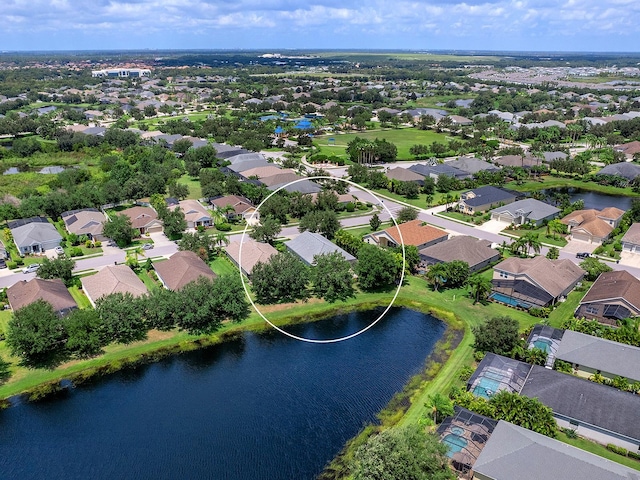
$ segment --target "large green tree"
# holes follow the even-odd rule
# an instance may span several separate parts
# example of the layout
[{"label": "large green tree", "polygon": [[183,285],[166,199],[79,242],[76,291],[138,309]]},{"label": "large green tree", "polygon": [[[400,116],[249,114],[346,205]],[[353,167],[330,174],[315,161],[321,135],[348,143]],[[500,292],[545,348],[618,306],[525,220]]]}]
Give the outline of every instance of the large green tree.
[{"label": "large green tree", "polygon": [[253,239],[260,242],[272,244],[279,234],[282,228],[282,227],[279,221],[272,217],[268,216],[262,218],[261,223],[253,228],[249,235]]},{"label": "large green tree", "polygon": [[590,257],[591,258],[587,258],[580,263],[581,268],[586,271],[586,280],[591,281],[595,281],[601,273],[612,271],[611,267],[598,259]]},{"label": "large green tree", "polygon": [[54,259],[50,259],[47,257],[43,258],[40,266],[36,273],[37,277],[44,279],[50,279],[59,278],[69,287],[72,283],[72,272],[76,265],[75,260],[61,256]]},{"label": "large green tree", "polygon": [[71,355],[81,358],[85,358],[90,357],[99,353],[104,345],[105,339],[102,330],[102,322],[96,311],[92,309],[78,309],[73,311],[66,317],[64,322],[68,337],[66,344],[67,352]]},{"label": "large green tree", "polygon": [[290,302],[307,299],[309,295],[308,285],[310,280],[310,274],[309,269],[300,259],[290,252],[281,252],[271,257],[267,263],[259,262],[252,269],[251,276],[252,288],[256,296],[258,303],[267,304]]},{"label": "large green tree", "polygon": [[182,236],[178,243],[178,249],[182,251],[191,251],[197,254],[201,258],[206,261],[214,254],[216,247],[216,242],[214,237],[203,232],[185,232]]},{"label": "large green tree", "polygon": [[519,326],[518,321],[508,316],[494,317],[477,326],[472,328],[475,338],[474,348],[479,351],[486,352],[490,352],[501,355],[508,355],[511,350],[518,344],[519,336],[518,330]]},{"label": "large green tree", "polygon": [[299,226],[299,232],[309,231],[315,233],[319,233],[329,239],[333,239],[336,233],[340,228],[340,223],[335,212],[328,210],[318,210],[307,213],[300,221]]},{"label": "large green tree", "polygon": [[122,214],[118,214],[111,217],[110,221],[105,222],[103,230],[103,235],[113,240],[121,248],[131,244],[132,241],[138,234],[137,230],[133,228],[129,217]]},{"label": "large green tree", "polygon": [[107,343],[115,342],[126,344],[145,339],[147,331],[143,316],[144,310],[144,298],[135,299],[130,293],[122,293],[118,292],[99,298],[96,302],[96,310],[103,324],[103,331]]},{"label": "large green tree", "polygon": [[440,442],[437,436],[426,432],[424,427],[414,424],[403,427],[388,429],[372,437],[356,451],[352,471],[354,480],[447,480],[455,478],[449,466],[446,446]]},{"label": "large green tree", "polygon": [[393,252],[365,243],[359,250],[357,255],[358,261],[356,265],[356,271],[360,287],[365,290],[369,290],[388,287],[394,283],[400,274],[399,267]]},{"label": "large green tree", "polygon": [[65,356],[65,345],[68,336],[63,321],[54,311],[52,305],[42,300],[37,301],[15,311],[8,324],[7,335],[7,344],[12,354],[21,358],[22,363],[30,367],[51,367],[59,363]]},{"label": "large green tree", "polygon": [[172,240],[179,239],[187,228],[187,222],[183,211],[179,207],[172,210],[169,208],[162,218],[164,226],[164,231],[167,237]]},{"label": "large green tree", "polygon": [[345,300],[355,295],[353,283],[353,275],[350,263],[338,252],[328,253],[314,256],[314,265],[311,270],[312,291],[315,296],[322,298],[331,303],[337,300]]}]

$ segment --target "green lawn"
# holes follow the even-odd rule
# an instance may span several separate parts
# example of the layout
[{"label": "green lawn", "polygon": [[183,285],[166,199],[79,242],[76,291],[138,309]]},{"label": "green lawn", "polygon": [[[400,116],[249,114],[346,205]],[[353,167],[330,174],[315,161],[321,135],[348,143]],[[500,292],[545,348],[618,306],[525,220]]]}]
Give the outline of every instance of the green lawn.
[{"label": "green lawn", "polygon": [[[11,310],[6,310],[2,309],[1,311],[0,309],[0,333],[3,333],[7,331],[7,326],[12,314]],[[0,344],[4,343],[5,342],[0,342]]]},{"label": "green lawn", "polygon": [[533,230],[520,229],[516,230],[505,230],[505,233],[518,237],[524,236],[531,232],[538,234],[540,242],[556,246],[561,248],[567,245],[567,241],[562,235],[558,234],[555,236],[546,234],[546,227],[543,226]]},{"label": "green lawn", "polygon": [[[408,204],[420,209],[425,209],[440,205],[444,205],[445,201],[445,196],[448,194],[437,192],[433,194],[430,204],[427,204],[426,198],[426,194],[422,193],[415,199],[408,199],[401,195],[391,192],[386,189],[369,189],[373,192],[382,196]],[[448,192],[453,196],[458,197],[463,192],[467,191],[468,189],[462,190]]]},{"label": "green lawn", "polygon": [[[384,139],[396,145],[398,149],[398,160],[412,160],[415,158],[409,153],[409,149],[416,144],[424,144],[429,145],[436,141],[443,143],[447,143],[447,135],[437,133],[430,130],[423,131],[416,128],[410,127],[411,128],[383,129],[353,133],[326,135],[314,137],[314,144],[321,148],[322,153],[343,156],[346,158],[345,149],[348,143],[356,137],[364,138],[369,140]],[[329,138],[335,139],[335,142],[329,142]]]},{"label": "green lawn", "polygon": [[68,287],[68,289],[71,295],[78,305],[78,307],[82,309],[87,308],[91,308],[91,304],[89,300],[82,290],[82,289],[76,286]]},{"label": "green lawn", "polygon": [[238,274],[238,270],[236,266],[231,263],[228,259],[225,254],[222,254],[213,260],[209,262],[209,265],[214,272],[219,276],[229,274]]},{"label": "green lawn", "polygon": [[198,199],[202,198],[202,191],[199,179],[196,179],[187,174],[183,175],[176,181],[181,184],[187,185],[189,189],[189,194],[187,198],[190,199]]},{"label": "green lawn", "polygon": [[137,275],[142,281],[146,287],[149,291],[153,290],[159,287],[159,283],[157,281],[153,280],[149,274],[145,269],[141,268]]},{"label": "green lawn", "polygon": [[480,225],[484,222],[481,216],[476,217],[469,215],[464,214],[456,211],[450,211],[446,212],[438,213],[438,215],[467,223],[473,224]]},{"label": "green lawn", "polygon": [[579,437],[574,439],[570,438],[562,432],[559,432],[557,439],[563,442],[573,446],[610,460],[619,463],[636,470],[640,470],[640,462],[634,459],[614,453],[606,449],[604,446]]}]

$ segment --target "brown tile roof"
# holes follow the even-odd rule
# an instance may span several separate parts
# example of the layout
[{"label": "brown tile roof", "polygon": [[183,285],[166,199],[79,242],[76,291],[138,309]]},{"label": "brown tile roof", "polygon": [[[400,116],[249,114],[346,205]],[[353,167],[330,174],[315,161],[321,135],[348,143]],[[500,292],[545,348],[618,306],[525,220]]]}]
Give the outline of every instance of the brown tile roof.
[{"label": "brown tile roof", "polygon": [[72,309],[77,308],[77,304],[62,281],[58,279],[47,280],[38,278],[35,278],[29,281],[22,280],[7,289],[7,296],[11,306],[14,311],[19,309],[41,299],[51,304],[56,312],[65,312]]},{"label": "brown tile roof", "polygon": [[601,211],[594,209],[575,210],[560,220],[566,225],[573,225],[573,229],[581,229],[593,236],[597,237],[606,238],[612,231],[614,227],[601,218],[606,218],[615,220],[621,217],[625,212],[615,207],[607,207]]},{"label": "brown tile roof", "polygon": [[[259,242],[246,238],[245,239],[242,246],[242,269],[245,274],[250,274],[256,263],[261,262],[265,262],[273,255],[277,254],[277,250],[272,246],[268,244]],[[226,248],[226,253],[237,265],[241,263],[239,261],[240,253],[240,242],[231,242]]]},{"label": "brown tile roof", "polygon": [[247,199],[238,196],[232,195],[229,195],[212,200],[213,205],[219,208],[223,208],[229,205],[233,206],[236,214],[241,214],[248,209],[255,206]]},{"label": "brown tile roof", "polygon": [[623,242],[639,245],[640,243],[640,223],[633,223],[624,235],[621,240]]},{"label": "brown tile roof", "polygon": [[631,155],[640,152],[640,141],[633,141],[631,142],[619,145],[615,147],[615,150],[623,152],[626,154]]},{"label": "brown tile roof", "polygon": [[149,207],[135,206],[115,213],[118,214],[123,214],[127,216],[131,219],[132,227],[137,229],[146,227],[148,225],[158,218],[157,212],[153,208]]},{"label": "brown tile roof", "polygon": [[438,228],[428,225],[421,220],[417,219],[399,225],[400,233],[402,236],[402,241],[398,232],[398,228],[394,226],[385,230],[384,231],[394,239],[395,243],[399,245],[403,240],[405,245],[410,245],[417,246],[434,240],[439,238],[448,236],[447,232]]},{"label": "brown tile roof", "polygon": [[288,173],[284,172],[286,173],[281,173],[267,177],[261,178],[260,177],[259,181],[268,187],[278,185],[295,181],[304,178],[294,173]]},{"label": "brown tile roof", "polygon": [[640,281],[628,272],[624,270],[601,273],[582,300],[581,304],[601,301],[609,299],[614,299],[623,298],[638,310],[640,310]]},{"label": "brown tile roof", "polygon": [[504,166],[521,167],[526,167],[537,166],[541,164],[541,160],[538,158],[530,156],[525,156],[524,159],[518,155],[508,155],[495,158],[494,163]]},{"label": "brown tile roof", "polygon": [[185,216],[185,219],[189,222],[194,222],[201,221],[206,218],[211,219],[211,215],[209,211],[196,200],[190,199],[180,201],[176,208],[180,208],[183,212]]},{"label": "brown tile roof", "polygon": [[429,257],[442,262],[450,262],[454,260],[460,260],[466,262],[472,267],[495,257],[499,257],[499,252],[491,248],[491,242],[486,240],[478,239],[470,236],[460,235],[431,246],[423,248],[419,252],[421,256]]},{"label": "brown tile roof", "polygon": [[537,257],[524,259],[516,257],[510,257],[495,266],[493,269],[514,274],[525,275],[533,282],[549,293],[555,298],[570,286],[576,283],[584,276],[585,272],[579,267],[571,261],[567,259],[557,260],[550,260],[543,256],[535,256]]},{"label": "brown tile roof", "polygon": [[194,281],[201,277],[212,279],[217,277],[204,261],[193,252],[189,251],[181,251],[172,255],[168,260],[154,263],[154,268],[158,276],[166,287],[171,290],[179,290],[189,283]]},{"label": "brown tile roof", "polygon": [[246,170],[239,172],[245,177],[258,177],[259,179],[283,173],[296,173],[290,169],[282,169],[276,166],[272,165],[257,167]]},{"label": "brown tile roof", "polygon": [[82,287],[88,297],[93,303],[101,297],[115,293],[131,293],[135,298],[147,293],[147,289],[145,285],[127,265],[109,265],[102,269],[97,274],[81,278]]}]

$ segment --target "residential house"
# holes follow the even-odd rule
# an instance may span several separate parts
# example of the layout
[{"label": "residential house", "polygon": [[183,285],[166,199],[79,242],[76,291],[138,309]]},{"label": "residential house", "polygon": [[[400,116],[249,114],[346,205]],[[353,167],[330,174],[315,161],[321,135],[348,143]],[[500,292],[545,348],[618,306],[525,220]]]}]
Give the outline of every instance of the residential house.
[{"label": "residential house", "polygon": [[492,249],[490,241],[478,239],[470,236],[461,235],[452,237],[447,240],[419,250],[420,260],[427,266],[437,263],[450,262],[454,260],[459,260],[467,263],[471,272],[476,272],[487,267],[492,263],[500,260],[500,254],[496,249]]},{"label": "residential house", "polygon": [[441,229],[431,226],[421,220],[418,219],[399,224],[399,227],[394,226],[384,230],[365,235],[362,241],[384,247],[396,247],[402,244],[415,246],[419,250],[444,241],[448,239],[448,233]]},{"label": "residential house", "polygon": [[129,217],[133,228],[138,230],[141,234],[162,232],[163,230],[162,220],[158,219],[158,213],[151,207],[139,206],[135,206],[116,213],[118,215],[124,215]]},{"label": "residential house", "polygon": [[629,181],[634,180],[640,173],[640,166],[632,163],[624,162],[607,165],[595,174],[598,175],[611,175],[623,177]]},{"label": "residential house", "polygon": [[242,170],[239,172],[243,177],[247,179],[252,178],[260,179],[270,177],[274,175],[282,174],[287,173],[296,173],[291,169],[281,169],[280,167],[270,164],[270,165]]},{"label": "residential house", "polygon": [[62,237],[51,223],[44,217],[34,217],[8,222],[7,226],[10,230],[15,244],[21,256],[28,254],[41,253],[60,245]]},{"label": "residential house", "polygon": [[176,291],[181,289],[187,284],[197,280],[202,277],[210,279],[216,278],[215,274],[205,262],[193,252],[189,251],[180,251],[175,253],[166,261],[155,262],[153,266],[159,279],[165,288]]},{"label": "residential house", "polygon": [[552,410],[559,427],[575,430],[577,434],[602,444],[613,444],[631,451],[638,452],[640,444],[640,396],[581,378],[536,365],[532,367],[520,394],[537,399]]},{"label": "residential house", "polygon": [[571,364],[574,369],[573,373],[584,378],[590,378],[593,374],[598,374],[612,381],[616,377],[624,377],[630,382],[640,382],[640,348],[570,330],[565,330],[555,355],[556,360],[560,360]]},{"label": "residential house", "polygon": [[549,476],[556,480],[637,480],[640,476],[636,470],[573,446],[500,419],[492,431],[481,452],[473,464],[473,478],[477,480],[539,480],[543,471],[543,476]]},{"label": "residential house", "polygon": [[284,243],[288,250],[298,256],[302,261],[308,265],[312,265],[315,263],[314,256],[337,252],[341,254],[344,259],[351,263],[355,262],[356,258],[336,245],[320,234],[305,231],[293,239]]},{"label": "residential house", "polygon": [[34,278],[29,281],[23,280],[19,281],[7,289],[6,293],[11,308],[15,311],[39,300],[43,300],[51,304],[54,310],[59,316],[63,316],[77,308],[77,305],[64,283],[61,279],[52,279],[48,280],[38,278]]},{"label": "residential house", "polygon": [[147,293],[147,289],[145,285],[129,266],[122,264],[118,265],[109,265],[100,270],[97,274],[83,277],[81,278],[82,288],[90,302],[92,306],[96,306],[96,301],[102,297],[116,293],[130,294],[134,297],[139,297]]},{"label": "residential house", "polygon": [[624,269],[600,274],[583,298],[575,312],[576,318],[585,318],[591,320],[596,320],[601,323],[609,325],[617,325],[619,321],[628,318],[640,316],[640,281]]},{"label": "residential house", "polygon": [[417,173],[411,170],[400,167],[396,167],[388,170],[384,175],[390,180],[395,180],[401,182],[413,182],[423,187],[424,183],[425,176]]},{"label": "residential house", "polygon": [[460,195],[460,200],[458,204],[459,211],[471,215],[480,212],[484,212],[499,205],[504,205],[512,203],[516,200],[518,194],[501,188],[487,185],[465,192]]},{"label": "residential house", "polygon": [[457,115],[448,115],[448,118],[450,118],[452,123],[452,125],[461,126],[469,126],[473,125],[473,121],[465,117]]},{"label": "residential house", "polygon": [[[241,272],[248,277],[250,276],[254,266],[259,262],[266,263],[271,256],[278,253],[274,247],[267,243],[263,243],[255,241],[245,236],[243,243],[235,241],[230,243],[226,248],[226,254],[235,265],[240,268]],[[242,254],[239,253],[242,248]]]},{"label": "residential house", "polygon": [[208,227],[212,225],[212,221],[210,212],[196,200],[190,199],[179,201],[177,208],[178,208],[184,213],[187,224],[187,228]]},{"label": "residential house", "polygon": [[543,404],[551,408],[555,419],[559,427],[575,430],[577,434],[602,444],[613,444],[631,451],[637,452],[640,445],[640,417],[636,414],[640,406],[640,396],[568,374],[537,365],[533,365],[498,355],[487,353],[468,382],[468,390],[477,396],[488,398],[501,391],[516,393],[532,398],[536,398]]},{"label": "residential house", "polygon": [[415,164],[407,169],[425,177],[430,177],[436,181],[440,175],[446,175],[460,180],[471,177],[471,175],[465,171],[459,169],[452,166],[447,163],[443,164],[430,165],[422,164]]},{"label": "residential house", "polygon": [[595,209],[576,210],[570,213],[559,221],[568,226],[568,230],[572,239],[586,242],[599,244],[608,239],[611,233],[619,224],[625,211],[614,207],[608,207],[600,211]]},{"label": "residential house", "polygon": [[640,253],[640,223],[633,223],[621,239],[621,241],[623,252]]},{"label": "residential house", "polygon": [[501,156],[494,159],[494,163],[498,165],[512,167],[517,167],[528,168],[541,165],[541,160],[538,158],[533,156],[509,155]]},{"label": "residential house", "polygon": [[107,220],[105,215],[97,209],[91,208],[68,211],[61,214],[62,219],[68,232],[80,236],[85,235],[92,240],[106,240],[102,234],[104,223]]},{"label": "residential house", "polygon": [[[284,175],[278,175],[274,177],[270,177],[269,179],[262,179],[260,182],[266,185],[268,181],[272,185],[267,185],[268,190],[273,191],[281,189],[290,193],[297,192],[304,194],[311,194],[318,193],[323,189],[320,185],[304,178],[291,174]],[[276,181],[281,183],[275,183]]]},{"label": "residential house", "polygon": [[492,219],[517,225],[521,225],[527,223],[531,223],[537,226],[541,226],[545,220],[550,220],[558,216],[560,209],[538,200],[530,198],[516,201],[505,206],[498,207],[490,211]]},{"label": "residential house", "polygon": [[214,198],[211,202],[215,209],[223,213],[230,222],[236,218],[241,218],[246,221],[250,221],[254,224],[258,223],[260,219],[259,212],[255,207],[248,199],[234,195],[225,196]]},{"label": "residential house", "polygon": [[[286,185],[293,182],[298,181],[304,180],[305,177],[300,176],[290,170],[280,170],[280,172],[266,177],[263,177],[258,180],[260,183],[273,190],[277,189],[280,186]],[[296,187],[297,184],[293,184],[292,187]]]},{"label": "residential house", "polygon": [[493,267],[492,293],[491,299],[514,306],[519,306],[525,308],[534,307],[545,307],[556,304],[560,300],[566,297],[571,290],[581,281],[585,274],[584,270],[568,259],[556,260],[550,260],[543,256],[538,256],[531,258],[509,257]]},{"label": "residential house", "polygon": [[632,160],[636,154],[640,154],[640,141],[634,141],[627,143],[618,145],[614,147],[614,151],[624,153],[627,160]]},{"label": "residential house", "polygon": [[445,165],[455,168],[468,173],[470,176],[481,171],[499,171],[500,167],[493,164],[477,158],[471,157],[459,157],[458,159],[446,162]]}]

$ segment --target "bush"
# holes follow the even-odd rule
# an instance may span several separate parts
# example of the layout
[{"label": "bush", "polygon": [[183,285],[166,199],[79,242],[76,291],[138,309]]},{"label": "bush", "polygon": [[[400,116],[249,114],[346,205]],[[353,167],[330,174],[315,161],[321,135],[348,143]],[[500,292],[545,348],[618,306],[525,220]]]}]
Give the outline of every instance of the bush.
[{"label": "bush", "polygon": [[596,255],[600,255],[600,254],[604,253],[604,247],[602,246],[598,246],[594,251],[593,253]]},{"label": "bush", "polygon": [[24,265],[24,259],[21,257],[20,257],[16,259],[15,262],[17,266],[20,266]]},{"label": "bush", "polygon": [[74,247],[70,249],[70,256],[73,257],[78,257],[83,255],[82,249],[78,247]]},{"label": "bush", "polygon": [[102,244],[102,242],[100,241],[96,241],[95,240],[94,245],[97,248],[101,248]]},{"label": "bush", "polygon": [[91,240],[86,240],[85,243],[85,247],[88,248],[93,248],[94,246]]},{"label": "bush", "polygon": [[632,451],[628,451],[627,454],[627,456],[636,460],[640,460],[640,453],[637,453]]},{"label": "bush", "polygon": [[6,264],[8,269],[12,270],[18,267],[18,266],[17,262],[13,261],[7,261]]},{"label": "bush", "polygon": [[570,428],[561,428],[562,432],[569,438],[572,439],[576,439],[578,436],[575,430]]},{"label": "bush", "polygon": [[459,380],[460,380],[466,383],[474,372],[473,368],[469,366],[466,366],[459,370],[458,376]]},{"label": "bush", "polygon": [[607,450],[611,451],[615,453],[623,456],[627,456],[628,452],[627,450],[621,447],[617,446],[613,444],[607,444],[606,446]]},{"label": "bush", "polygon": [[613,249],[617,252],[621,252],[622,250],[622,246],[620,241],[618,240],[616,240],[613,244]]},{"label": "bush", "polygon": [[485,352],[479,351],[475,351],[474,354],[474,359],[476,362],[480,362],[485,356]]},{"label": "bush", "polygon": [[355,204],[352,202],[348,202],[346,205],[346,211],[349,212],[354,212],[355,210]]},{"label": "bush", "polygon": [[219,223],[215,224],[215,228],[220,231],[224,232],[229,231],[232,229],[232,225],[228,223],[224,222],[223,223]]},{"label": "bush", "polygon": [[545,308],[531,307],[528,311],[529,314],[537,318],[546,318],[548,317],[550,313],[550,309],[549,308]]}]

